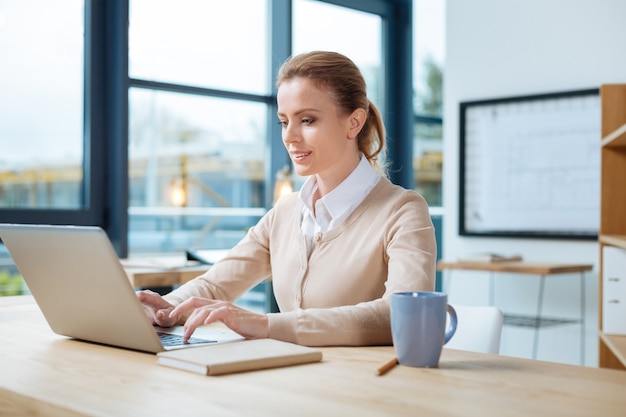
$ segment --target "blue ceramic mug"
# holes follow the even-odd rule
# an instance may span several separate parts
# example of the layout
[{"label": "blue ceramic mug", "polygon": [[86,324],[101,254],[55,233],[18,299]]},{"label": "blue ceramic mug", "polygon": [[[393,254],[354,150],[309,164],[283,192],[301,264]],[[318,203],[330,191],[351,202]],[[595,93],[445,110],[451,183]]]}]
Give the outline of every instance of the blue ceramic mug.
[{"label": "blue ceramic mug", "polygon": [[[457,321],[456,312],[453,307],[447,304],[447,294],[440,292],[398,292],[391,295],[391,324],[393,343],[399,364],[417,367],[437,367],[443,346],[450,340],[456,331]],[[450,314],[450,325],[446,330],[446,322],[447,314]]]}]

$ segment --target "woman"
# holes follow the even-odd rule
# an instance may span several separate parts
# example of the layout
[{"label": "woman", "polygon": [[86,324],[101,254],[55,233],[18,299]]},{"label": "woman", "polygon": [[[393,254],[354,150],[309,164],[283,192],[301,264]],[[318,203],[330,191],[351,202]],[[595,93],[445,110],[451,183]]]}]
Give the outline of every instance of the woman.
[{"label": "woman", "polygon": [[[364,79],[355,64],[343,55],[331,52],[312,52],[290,58],[278,72],[278,118],[282,128],[282,138],[297,173],[308,178],[300,191],[281,198],[275,205],[228,255],[203,275],[162,297],[150,290],[137,293],[153,323],[163,326],[184,322],[186,339],[200,325],[218,320],[246,338],[272,338],[310,346],[391,344],[389,309],[390,294],[399,291],[432,291],[434,287],[436,246],[433,227],[425,200],[417,193],[394,185],[387,179],[378,158],[384,151],[385,131],[378,109],[367,99]],[[271,275],[279,313],[255,314],[232,304],[243,293]]]}]

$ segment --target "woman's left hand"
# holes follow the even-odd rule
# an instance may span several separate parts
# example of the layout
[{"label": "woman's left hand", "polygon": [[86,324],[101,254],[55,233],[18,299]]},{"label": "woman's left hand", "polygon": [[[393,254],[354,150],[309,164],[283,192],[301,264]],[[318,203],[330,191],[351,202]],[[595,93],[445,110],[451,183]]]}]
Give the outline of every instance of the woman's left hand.
[{"label": "woman's left hand", "polygon": [[234,305],[230,302],[213,300],[197,297],[193,297],[186,300],[174,308],[170,313],[170,317],[178,319],[181,316],[191,311],[191,313],[185,322],[184,327],[184,341],[188,340],[198,326],[211,323],[219,320],[232,330],[248,339],[259,339],[269,337],[269,322],[267,316],[263,314],[258,314]]}]

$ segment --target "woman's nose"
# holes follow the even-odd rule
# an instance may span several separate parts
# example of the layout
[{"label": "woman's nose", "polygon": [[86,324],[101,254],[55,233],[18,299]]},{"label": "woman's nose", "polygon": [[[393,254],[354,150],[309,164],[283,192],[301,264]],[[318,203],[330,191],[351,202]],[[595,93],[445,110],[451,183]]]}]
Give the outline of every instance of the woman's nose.
[{"label": "woman's nose", "polygon": [[283,128],[282,135],[282,139],[285,144],[293,142],[298,141],[300,137],[298,130],[291,124],[289,124]]}]

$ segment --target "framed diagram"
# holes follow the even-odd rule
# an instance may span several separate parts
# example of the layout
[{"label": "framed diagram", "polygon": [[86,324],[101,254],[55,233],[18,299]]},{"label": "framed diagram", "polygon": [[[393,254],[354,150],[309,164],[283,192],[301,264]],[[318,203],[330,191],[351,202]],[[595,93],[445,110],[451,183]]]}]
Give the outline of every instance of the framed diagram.
[{"label": "framed diagram", "polygon": [[459,234],[469,236],[530,237],[596,239],[599,227],[600,183],[600,109],[599,88],[576,91],[460,102],[460,183]]}]

